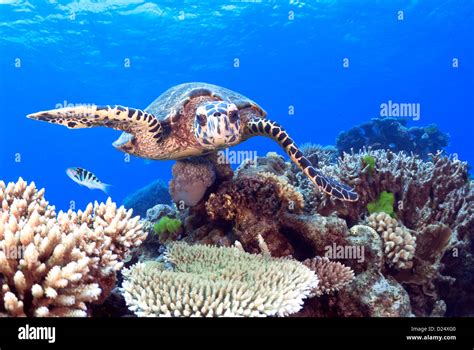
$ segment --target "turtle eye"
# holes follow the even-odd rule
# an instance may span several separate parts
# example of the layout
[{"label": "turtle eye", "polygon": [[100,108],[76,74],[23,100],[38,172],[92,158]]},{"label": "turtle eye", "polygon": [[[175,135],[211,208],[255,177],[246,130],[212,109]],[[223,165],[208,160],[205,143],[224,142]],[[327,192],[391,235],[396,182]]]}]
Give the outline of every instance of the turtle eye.
[{"label": "turtle eye", "polygon": [[207,118],[206,115],[202,114],[197,114],[196,116],[196,120],[199,125],[201,126],[205,126],[207,122]]},{"label": "turtle eye", "polygon": [[238,111],[235,110],[230,113],[229,120],[231,123],[235,123],[239,118],[239,116]]}]

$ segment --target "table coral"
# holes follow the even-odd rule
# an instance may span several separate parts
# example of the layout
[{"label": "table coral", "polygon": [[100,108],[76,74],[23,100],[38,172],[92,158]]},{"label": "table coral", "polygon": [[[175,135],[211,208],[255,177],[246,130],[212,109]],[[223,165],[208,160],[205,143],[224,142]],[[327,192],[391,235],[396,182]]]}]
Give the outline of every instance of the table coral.
[{"label": "table coral", "polygon": [[144,240],[145,236],[138,221],[139,217],[132,218],[132,211],[122,207],[118,208],[109,198],[106,203],[89,204],[85,211],[55,213],[55,208],[49,205],[44,196],[44,189],[38,190],[33,182],[28,184],[20,178],[17,183],[10,183],[6,186],[0,181],[0,285],[0,313],[12,316],[87,316],[88,304],[93,302],[100,303],[106,298],[115,284],[116,273],[123,265],[122,261],[131,248],[137,246]]},{"label": "table coral", "polygon": [[182,243],[174,243],[169,246],[165,256],[165,263],[151,261],[136,264],[125,270],[122,292],[130,309],[139,316],[176,316],[180,317],[199,316],[282,316],[294,313],[301,309],[304,300],[318,284],[318,279],[313,271],[295,260],[248,254],[236,248],[222,248],[199,245],[192,246]]}]

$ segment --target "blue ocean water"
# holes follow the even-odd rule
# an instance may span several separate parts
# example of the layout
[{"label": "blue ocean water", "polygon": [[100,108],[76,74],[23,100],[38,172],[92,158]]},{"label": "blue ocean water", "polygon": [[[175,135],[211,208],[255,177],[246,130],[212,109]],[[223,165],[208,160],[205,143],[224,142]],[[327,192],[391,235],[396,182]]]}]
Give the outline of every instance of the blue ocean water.
[{"label": "blue ocean water", "polygon": [[[338,133],[380,115],[380,104],[391,101],[421,104],[420,120],[409,122],[413,127],[435,123],[452,137],[447,152],[458,153],[459,159],[474,163],[472,140],[474,128],[473,102],[474,98],[473,44],[474,2],[435,0],[427,1],[296,1],[139,1],[42,1],[0,0],[0,179],[13,182],[20,176],[46,189],[46,198],[59,209],[67,209],[73,200],[79,208],[94,200],[105,200],[107,195],[78,186],[66,176],[66,167],[79,166],[94,172],[103,182],[112,184],[111,197],[119,203],[128,194],[158,178],[170,180],[173,161],[156,161],[149,163],[137,158],[126,161],[125,155],[110,146],[121,132],[103,128],[72,130],[24,118],[30,113],[78,103],[117,104],[143,109],[170,86],[189,81],[202,81],[224,86],[241,93],[258,102],[268,113],[269,117],[283,124],[297,143],[334,144]],[[269,139],[253,138],[235,149],[257,151],[260,156],[272,151],[283,152]]]}]

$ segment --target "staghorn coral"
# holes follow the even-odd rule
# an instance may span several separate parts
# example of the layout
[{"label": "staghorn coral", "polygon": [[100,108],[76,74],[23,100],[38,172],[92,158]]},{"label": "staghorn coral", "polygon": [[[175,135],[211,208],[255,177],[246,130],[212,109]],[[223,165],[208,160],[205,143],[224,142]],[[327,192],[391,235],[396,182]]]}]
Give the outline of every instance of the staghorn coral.
[{"label": "staghorn coral", "polygon": [[172,169],[173,178],[170,182],[169,189],[171,196],[174,202],[178,203],[182,201],[186,206],[194,206],[199,203],[204,196],[208,188],[214,183],[216,176],[213,165],[208,161],[201,158],[196,159],[177,161]]},{"label": "staghorn coral", "polygon": [[381,236],[383,240],[384,247],[383,247],[386,260],[390,266],[394,266],[400,269],[409,269],[413,267],[413,259],[416,246],[416,239],[409,230],[388,214],[383,212],[371,214],[367,219],[368,225],[377,231]]},{"label": "staghorn coral", "polygon": [[131,248],[140,244],[145,237],[137,218],[131,218],[132,210],[127,211],[122,207],[118,208],[109,198],[106,204],[89,204],[84,212],[60,212],[56,215],[54,207],[49,205],[44,196],[44,189],[37,190],[34,183],[27,184],[21,177],[17,183],[10,183],[6,186],[0,181],[0,282],[1,286],[0,303],[0,313],[12,316],[87,316],[88,304],[93,302],[100,303],[106,298],[115,284],[115,272],[123,266],[122,261]]},{"label": "staghorn coral", "polygon": [[315,272],[319,280],[318,286],[313,291],[314,296],[320,296],[323,294],[328,294],[340,290],[348,284],[354,279],[354,273],[351,268],[344,265],[339,262],[330,261],[327,257],[314,257],[314,258],[306,260],[302,263]]},{"label": "staghorn coral", "polygon": [[139,316],[285,316],[296,312],[301,308],[303,301],[318,284],[318,279],[314,273],[302,264],[294,260],[248,254],[237,248],[222,248],[199,245],[190,246],[184,243],[174,243],[169,246],[165,256],[165,264],[154,261],[136,264],[123,272],[124,278],[122,292],[130,309]]}]

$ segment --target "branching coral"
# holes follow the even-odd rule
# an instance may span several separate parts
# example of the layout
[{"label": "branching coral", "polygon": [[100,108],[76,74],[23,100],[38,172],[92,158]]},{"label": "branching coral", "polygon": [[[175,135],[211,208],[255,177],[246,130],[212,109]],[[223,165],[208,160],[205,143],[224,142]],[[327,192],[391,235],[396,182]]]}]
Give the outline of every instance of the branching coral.
[{"label": "branching coral", "polygon": [[410,269],[413,265],[413,259],[416,246],[416,237],[413,236],[407,228],[402,225],[388,214],[383,212],[371,214],[368,218],[368,225],[377,231],[382,237],[384,244],[384,253],[387,260],[388,264],[396,267],[400,269]]},{"label": "branching coral", "polygon": [[106,204],[89,204],[85,211],[59,213],[56,217],[55,208],[44,199],[44,189],[37,190],[34,183],[28,184],[20,178],[17,183],[9,183],[7,187],[0,181],[0,282],[1,286],[0,303],[0,313],[15,316],[87,316],[87,303],[98,302],[108,296],[115,283],[115,272],[121,268],[124,256],[131,248],[140,244],[145,237],[137,218],[131,218],[132,210],[127,211],[122,207],[118,208],[109,198]]},{"label": "branching coral", "polygon": [[236,248],[221,248],[199,245],[192,246],[182,243],[174,243],[168,247],[164,264],[153,261],[134,265],[128,269],[124,269],[124,280],[122,292],[130,309],[139,316],[285,316],[298,311],[302,306],[303,301],[318,284],[318,280],[314,272],[295,260],[248,254]]},{"label": "branching coral", "polygon": [[308,267],[315,272],[319,280],[318,286],[313,291],[313,295],[318,296],[324,294],[328,294],[339,290],[351,282],[354,278],[354,273],[350,267],[344,265],[339,262],[330,261],[327,257],[314,257],[314,258],[305,260],[303,263]]}]

